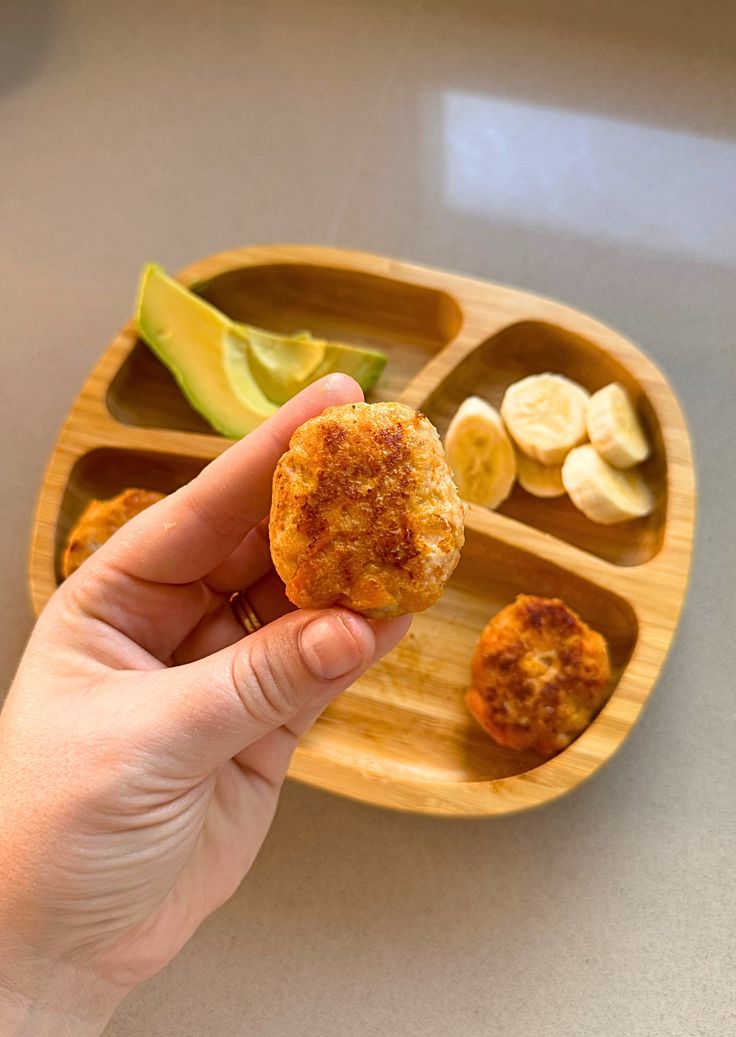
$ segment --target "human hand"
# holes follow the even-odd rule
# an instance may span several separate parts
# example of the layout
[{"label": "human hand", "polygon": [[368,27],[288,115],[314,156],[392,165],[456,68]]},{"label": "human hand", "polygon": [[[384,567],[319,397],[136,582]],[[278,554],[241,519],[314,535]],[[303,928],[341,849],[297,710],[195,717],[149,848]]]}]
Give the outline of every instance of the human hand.
[{"label": "human hand", "polygon": [[[253,862],[271,822],[295,742],[330,701],[400,640],[409,619],[374,624],[345,610],[291,611],[272,567],[263,522],[269,507],[272,471],[296,427],[328,406],[362,399],[358,385],[345,376],[330,376],[301,393],[247,438],[230,448],[188,485],[133,519],[61,586],[39,618],[0,718],[0,1024],[3,1033],[94,1034],[101,1032],[117,1004],[133,986],[157,971],[180,949],[204,918],[232,894]],[[244,588],[267,626],[246,638],[229,605],[231,592]]]}]

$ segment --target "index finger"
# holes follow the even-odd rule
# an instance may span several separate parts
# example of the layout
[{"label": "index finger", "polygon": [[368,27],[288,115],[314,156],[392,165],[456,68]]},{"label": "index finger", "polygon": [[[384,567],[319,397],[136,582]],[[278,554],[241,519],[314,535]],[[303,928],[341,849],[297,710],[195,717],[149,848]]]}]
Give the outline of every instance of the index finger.
[{"label": "index finger", "polygon": [[204,577],[230,554],[253,527],[269,513],[273,472],[295,429],[330,406],[361,401],[364,395],[357,383],[347,375],[331,374],[314,383],[285,404],[268,420],[213,461],[191,482],[131,520],[97,552],[99,564],[105,562],[135,578],[161,583],[184,584]]}]

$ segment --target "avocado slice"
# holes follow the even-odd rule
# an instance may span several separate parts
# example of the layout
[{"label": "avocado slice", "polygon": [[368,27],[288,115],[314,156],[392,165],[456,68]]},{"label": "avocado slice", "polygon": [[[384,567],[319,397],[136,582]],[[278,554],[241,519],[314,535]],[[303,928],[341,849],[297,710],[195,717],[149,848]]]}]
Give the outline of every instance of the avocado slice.
[{"label": "avocado slice", "polygon": [[140,336],[171,372],[191,405],[219,432],[231,438],[239,438],[251,431],[278,408],[263,392],[253,376],[250,365],[248,332],[205,301],[171,278],[157,264],[148,264],[141,279],[136,320]]},{"label": "avocado slice", "polygon": [[324,375],[338,371],[352,375],[365,391],[373,387],[388,360],[381,352],[327,341],[304,331],[291,335],[283,335],[233,321],[219,310],[172,278],[158,264],[150,264],[144,269],[140,286],[136,320],[140,336],[173,375],[190,404],[219,432],[231,438],[241,438],[302,389]]},{"label": "avocado slice", "polygon": [[293,335],[283,335],[241,324],[240,326],[248,336],[251,367],[254,375],[265,394],[278,405],[284,403],[313,380],[313,373],[321,364],[324,358],[324,341],[313,337],[307,330]]},{"label": "avocado slice", "polygon": [[342,372],[352,376],[366,393],[375,383],[388,362],[386,356],[375,350],[350,346],[313,337],[308,331],[289,336],[277,335],[244,325],[249,333],[251,368],[265,394],[276,403],[283,404],[304,387],[329,373]]}]

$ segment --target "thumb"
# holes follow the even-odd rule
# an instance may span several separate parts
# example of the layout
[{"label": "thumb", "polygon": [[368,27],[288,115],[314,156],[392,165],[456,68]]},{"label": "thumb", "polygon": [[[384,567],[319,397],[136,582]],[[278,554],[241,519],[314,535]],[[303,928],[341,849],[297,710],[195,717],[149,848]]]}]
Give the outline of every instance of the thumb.
[{"label": "thumb", "polygon": [[192,663],[147,674],[158,686],[150,691],[148,703],[154,714],[152,726],[157,746],[163,743],[187,776],[209,771],[273,730],[306,713],[319,713],[332,699],[356,680],[375,660],[395,646],[408,628],[408,617],[375,627],[362,617],[341,608],[317,611],[297,611],[286,615],[226,649]]}]

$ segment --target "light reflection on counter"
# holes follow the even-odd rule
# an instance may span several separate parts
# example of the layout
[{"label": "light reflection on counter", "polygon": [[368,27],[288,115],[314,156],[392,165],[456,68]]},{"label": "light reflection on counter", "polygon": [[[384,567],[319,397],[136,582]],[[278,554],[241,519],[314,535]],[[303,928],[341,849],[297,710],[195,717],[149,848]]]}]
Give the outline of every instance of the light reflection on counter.
[{"label": "light reflection on counter", "polygon": [[654,250],[690,255],[731,264],[736,262],[736,143],[590,114],[457,91],[442,93],[443,202],[452,210],[497,216],[528,225],[579,232],[614,242],[635,243]]}]

